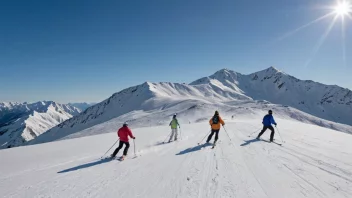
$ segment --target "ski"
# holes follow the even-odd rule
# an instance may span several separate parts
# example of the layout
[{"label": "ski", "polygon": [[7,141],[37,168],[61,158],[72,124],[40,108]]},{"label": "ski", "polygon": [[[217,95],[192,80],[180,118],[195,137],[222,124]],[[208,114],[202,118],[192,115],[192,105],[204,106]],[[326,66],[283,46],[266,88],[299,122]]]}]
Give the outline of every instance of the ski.
[{"label": "ski", "polygon": [[282,146],[282,143],[280,143],[273,141],[272,143],[276,144],[280,146]]},{"label": "ski", "polygon": [[118,160],[120,161],[124,161],[125,159],[124,155],[123,157],[122,155]]},{"label": "ski", "polygon": [[216,145],[216,143],[214,143],[212,147],[212,149],[214,149]]},{"label": "ski", "polygon": [[105,157],[101,157],[100,160],[104,161],[107,160],[111,160],[109,161],[116,159],[116,157],[106,156]]},{"label": "ski", "polygon": [[213,149],[218,145],[216,144],[221,143],[221,140],[218,141],[213,143],[212,149]]},{"label": "ski", "polygon": [[269,143],[273,143],[277,145],[282,146],[282,143],[279,143],[274,141],[270,141],[262,139],[259,140]]},{"label": "ski", "polygon": [[207,148],[205,147],[212,145],[209,143],[205,143],[201,145],[199,144],[201,147],[201,149]]}]

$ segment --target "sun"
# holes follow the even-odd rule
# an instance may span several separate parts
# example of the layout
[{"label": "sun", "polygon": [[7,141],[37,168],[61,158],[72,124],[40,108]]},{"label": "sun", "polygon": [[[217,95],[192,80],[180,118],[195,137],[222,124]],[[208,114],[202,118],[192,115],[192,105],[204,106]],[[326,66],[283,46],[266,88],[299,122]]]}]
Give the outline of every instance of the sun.
[{"label": "sun", "polygon": [[351,4],[346,1],[342,1],[344,2],[339,2],[334,9],[334,11],[337,15],[344,16],[350,14],[352,12],[351,5]]},{"label": "sun", "polygon": [[325,31],[321,33],[321,34],[316,45],[313,49],[311,55],[306,62],[305,66],[307,67],[315,56],[319,51],[321,47],[324,43],[337,22],[340,21],[341,23],[341,29],[342,59],[345,66],[347,65],[346,40],[347,40],[346,33],[347,25],[349,25],[352,20],[352,0],[333,0],[335,4],[331,5],[322,6],[321,5],[322,9],[329,11],[326,14],[319,17],[293,30],[278,38],[278,40],[282,40],[287,38],[306,28],[311,26],[326,19],[331,18],[331,21]]}]

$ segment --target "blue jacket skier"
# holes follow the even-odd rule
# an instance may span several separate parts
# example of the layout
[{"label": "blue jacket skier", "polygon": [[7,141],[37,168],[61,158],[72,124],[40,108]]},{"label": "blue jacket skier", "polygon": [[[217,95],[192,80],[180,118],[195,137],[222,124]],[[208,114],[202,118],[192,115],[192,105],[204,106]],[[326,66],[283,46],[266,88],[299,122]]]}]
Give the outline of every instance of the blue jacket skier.
[{"label": "blue jacket skier", "polygon": [[272,113],[273,113],[272,110],[269,110],[267,115],[264,116],[262,124],[263,124],[263,128],[261,132],[258,134],[257,139],[259,139],[264,132],[268,129],[272,130],[271,131],[270,140],[271,143],[274,139],[274,136],[275,132],[273,127],[272,126],[273,123],[276,127],[277,125],[277,124],[274,119]]}]

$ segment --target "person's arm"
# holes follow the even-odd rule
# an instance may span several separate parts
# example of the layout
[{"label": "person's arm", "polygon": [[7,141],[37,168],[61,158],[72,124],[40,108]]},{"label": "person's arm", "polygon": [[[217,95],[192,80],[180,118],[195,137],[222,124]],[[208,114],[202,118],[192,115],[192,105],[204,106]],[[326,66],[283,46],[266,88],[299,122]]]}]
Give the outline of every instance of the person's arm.
[{"label": "person's arm", "polygon": [[129,128],[128,130],[128,134],[132,139],[136,139],[135,138],[133,135],[131,130]]},{"label": "person's arm", "polygon": [[172,120],[169,125],[170,127],[172,123]]},{"label": "person's arm", "polygon": [[277,124],[274,119],[272,115],[271,118],[271,123],[273,123],[276,127]]},{"label": "person's arm", "polygon": [[177,124],[179,127],[180,129],[180,125],[177,119],[176,120]]},{"label": "person's arm", "polygon": [[209,123],[212,127],[213,122],[212,121],[212,117],[209,121]]},{"label": "person's arm", "polygon": [[224,127],[225,124],[221,117],[219,117],[220,122]]}]

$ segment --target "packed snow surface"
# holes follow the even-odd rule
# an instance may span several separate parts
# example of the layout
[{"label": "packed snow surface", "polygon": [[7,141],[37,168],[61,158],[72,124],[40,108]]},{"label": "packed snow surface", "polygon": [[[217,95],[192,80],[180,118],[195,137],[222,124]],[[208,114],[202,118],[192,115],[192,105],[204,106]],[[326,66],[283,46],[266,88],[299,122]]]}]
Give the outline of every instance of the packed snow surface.
[{"label": "packed snow surface", "polygon": [[[207,122],[192,124],[181,122],[181,137],[178,141],[164,144],[162,143],[170,132],[169,126],[148,127],[132,129],[136,138],[135,142],[137,158],[134,157],[134,145],[132,140],[128,158],[122,162],[115,160],[101,160],[100,157],[110,148],[117,138],[115,132],[36,145],[0,150],[0,190],[2,197],[139,197],[148,197],[152,198],[161,197],[196,197],[203,198],[224,197],[257,198],[298,198],[302,197],[317,198],[352,198],[352,135],[341,133],[314,125],[293,121],[277,119],[279,132],[284,140],[283,146],[254,139],[261,127],[260,121],[251,119],[225,119],[228,136],[223,127],[220,132],[220,139],[214,150],[209,146],[202,147],[197,144],[209,131],[209,126]],[[261,138],[265,140],[269,139],[269,130]],[[282,141],[277,132],[275,138],[278,143]],[[109,130],[118,130],[116,125]],[[112,149],[107,155],[112,154]]]}]

